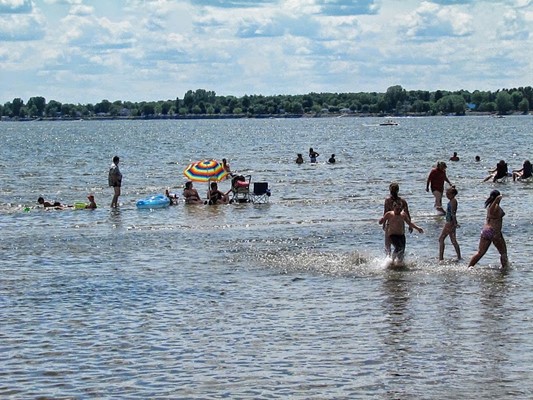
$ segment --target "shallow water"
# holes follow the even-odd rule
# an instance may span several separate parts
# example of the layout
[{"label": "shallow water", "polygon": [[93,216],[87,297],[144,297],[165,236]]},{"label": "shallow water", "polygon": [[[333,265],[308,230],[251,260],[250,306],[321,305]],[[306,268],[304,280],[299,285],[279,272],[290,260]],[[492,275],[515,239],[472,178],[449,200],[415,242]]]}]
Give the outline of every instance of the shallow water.
[{"label": "shallow water", "polygon": [[[516,170],[531,154],[531,117],[494,118],[484,117],[448,118],[398,118],[399,126],[379,127],[377,119],[348,118],[281,120],[53,122],[1,123],[0,194],[0,272],[0,397],[5,398],[423,398],[525,398],[533,396],[529,374],[533,361],[531,257],[533,183],[481,183],[487,172],[501,158]],[[425,180],[432,165],[439,159],[446,160],[456,150],[462,161],[448,164],[448,177],[459,188],[458,239],[466,261],[475,252],[485,213],[483,202],[494,187],[503,192],[504,228],[512,267],[501,272],[497,252],[492,247],[474,270],[466,268],[467,261],[453,262],[453,247],[447,241],[445,264],[437,263],[438,240],[444,220],[434,214],[432,195],[425,192]],[[252,176],[252,181],[267,181],[272,191],[269,204],[237,204],[226,206],[177,206],[159,210],[136,210],[135,200],[170,188],[180,194],[186,163],[206,157],[228,158],[233,169]],[[409,202],[413,220],[427,232],[407,236],[407,270],[388,271],[383,253],[383,232],[378,223],[391,180],[400,181],[400,192]],[[88,192],[96,193],[97,211],[45,211],[34,206],[38,195],[69,204],[84,200]],[[111,191],[107,186],[107,170],[114,154],[120,154],[124,183],[120,209],[110,211]],[[320,153],[319,166],[293,164],[297,152],[305,154],[310,146]],[[324,164],[331,153],[337,154],[337,165]],[[203,195],[208,185],[195,184]],[[223,191],[229,189],[229,180],[220,184]]]}]

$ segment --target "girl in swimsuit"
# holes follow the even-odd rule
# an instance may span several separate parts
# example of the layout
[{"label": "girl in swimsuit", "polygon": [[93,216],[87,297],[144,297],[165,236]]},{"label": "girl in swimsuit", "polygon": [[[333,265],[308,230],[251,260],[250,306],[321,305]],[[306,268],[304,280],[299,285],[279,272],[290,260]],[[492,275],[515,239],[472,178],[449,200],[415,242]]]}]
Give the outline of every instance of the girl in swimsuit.
[{"label": "girl in swimsuit", "polygon": [[460,248],[456,238],[456,228],[459,226],[457,221],[456,214],[458,206],[458,202],[455,198],[458,192],[456,188],[453,186],[446,191],[446,196],[449,200],[447,205],[446,216],[446,222],[439,238],[439,260],[443,260],[444,256],[445,240],[447,236],[449,236],[452,244],[454,246],[457,256],[457,260],[461,260]]},{"label": "girl in swimsuit", "polygon": [[500,259],[502,268],[506,268],[509,264],[507,254],[506,243],[502,233],[503,218],[505,214],[501,208],[500,203],[502,196],[498,190],[493,190],[490,195],[490,196],[485,202],[485,208],[487,208],[487,213],[486,222],[481,232],[478,252],[473,256],[469,264],[469,267],[473,267],[484,255],[492,243],[496,247],[500,254]]}]

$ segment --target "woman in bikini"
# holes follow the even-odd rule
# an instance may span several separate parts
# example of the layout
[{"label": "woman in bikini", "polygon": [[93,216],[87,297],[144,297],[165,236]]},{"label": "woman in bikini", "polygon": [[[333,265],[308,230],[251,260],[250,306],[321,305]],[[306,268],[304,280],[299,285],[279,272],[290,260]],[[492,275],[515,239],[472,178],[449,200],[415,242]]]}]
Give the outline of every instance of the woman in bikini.
[{"label": "woman in bikini", "polygon": [[502,268],[506,268],[508,265],[508,261],[506,243],[502,233],[503,218],[505,214],[501,208],[500,203],[502,196],[498,190],[493,190],[490,195],[490,196],[485,202],[485,208],[487,208],[487,213],[486,222],[481,232],[478,251],[472,258],[469,264],[469,267],[473,267],[484,255],[492,243],[499,250]]},{"label": "woman in bikini", "polygon": [[203,204],[203,202],[200,197],[196,189],[193,188],[193,184],[191,180],[185,183],[185,188],[183,192],[183,196],[185,200],[185,204]]}]

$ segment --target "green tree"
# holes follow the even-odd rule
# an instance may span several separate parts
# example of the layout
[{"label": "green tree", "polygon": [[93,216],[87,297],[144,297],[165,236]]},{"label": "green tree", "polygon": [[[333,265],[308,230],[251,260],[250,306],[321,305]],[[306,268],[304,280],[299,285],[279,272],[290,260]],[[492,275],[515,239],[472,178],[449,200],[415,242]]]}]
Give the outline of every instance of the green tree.
[{"label": "green tree", "polygon": [[24,104],[23,100],[19,98],[15,98],[12,102],[12,113],[14,117],[19,117],[20,115],[21,110],[24,105]]},{"label": "green tree", "polygon": [[522,100],[524,97],[521,91],[516,90],[511,93],[511,100],[513,104],[514,108],[514,110],[518,110],[519,109],[519,105]]},{"label": "green tree", "polygon": [[192,108],[195,102],[194,93],[190,90],[186,92],[183,99],[183,106],[187,109],[189,113],[192,112]]},{"label": "green tree", "polygon": [[111,106],[112,105],[110,101],[106,100],[102,100],[100,103],[96,103],[94,106],[95,113],[98,114],[107,114],[110,112]]},{"label": "green tree", "polygon": [[395,85],[388,88],[384,96],[385,108],[381,111],[388,112],[392,112],[396,110],[398,105],[402,105],[405,100],[406,100],[407,96],[406,90],[399,85]]},{"label": "green tree", "polygon": [[518,105],[518,110],[524,114],[527,114],[529,111],[529,101],[525,98],[523,98]]},{"label": "green tree", "polygon": [[61,111],[62,104],[59,102],[54,100],[50,100],[47,104],[45,108],[45,115],[48,117],[53,117],[53,118],[59,115],[60,115]]},{"label": "green tree", "polygon": [[497,94],[496,99],[496,108],[499,114],[504,115],[502,114],[507,114],[509,111],[513,109],[513,104],[511,96],[507,91],[501,91]]},{"label": "green tree", "polygon": [[44,97],[38,96],[36,97],[32,97],[29,99],[27,104],[28,108],[32,110],[32,112],[30,112],[30,116],[35,116],[42,117],[44,113],[46,105],[46,101]]},{"label": "green tree", "polygon": [[306,112],[310,111],[312,108],[314,104],[313,99],[313,97],[309,95],[305,95],[302,99],[302,106]]},{"label": "green tree", "polygon": [[439,99],[435,104],[435,110],[442,113],[447,114],[455,113],[457,115],[464,115],[466,110],[466,103],[464,97],[456,94],[447,95]]},{"label": "green tree", "polygon": [[148,103],[144,103],[140,110],[143,116],[146,117],[153,116],[155,113],[155,108],[154,104],[150,102],[151,103],[146,102]]},{"label": "green tree", "polygon": [[481,112],[495,112],[497,107],[495,102],[489,101],[481,103],[478,109]]},{"label": "green tree", "polygon": [[251,105],[251,100],[249,96],[245,95],[242,99],[241,101],[242,109],[245,111],[243,112],[248,112],[248,110]]}]

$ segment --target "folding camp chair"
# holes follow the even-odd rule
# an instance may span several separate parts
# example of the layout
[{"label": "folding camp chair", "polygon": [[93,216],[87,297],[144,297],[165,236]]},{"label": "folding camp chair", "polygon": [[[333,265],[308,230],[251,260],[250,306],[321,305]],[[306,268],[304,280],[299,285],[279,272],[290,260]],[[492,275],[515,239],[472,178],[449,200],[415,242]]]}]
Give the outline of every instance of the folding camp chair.
[{"label": "folding camp chair", "polygon": [[250,192],[251,175],[247,175],[245,176],[241,175],[237,175],[232,178],[232,202],[242,203],[251,202],[252,198]]},{"label": "folding camp chair", "polygon": [[253,187],[252,202],[255,203],[261,204],[262,203],[267,203],[269,202],[269,198],[271,194],[270,190],[268,187],[268,182],[254,182]]}]

